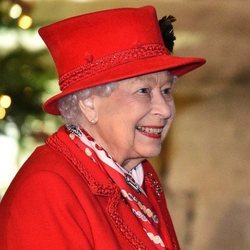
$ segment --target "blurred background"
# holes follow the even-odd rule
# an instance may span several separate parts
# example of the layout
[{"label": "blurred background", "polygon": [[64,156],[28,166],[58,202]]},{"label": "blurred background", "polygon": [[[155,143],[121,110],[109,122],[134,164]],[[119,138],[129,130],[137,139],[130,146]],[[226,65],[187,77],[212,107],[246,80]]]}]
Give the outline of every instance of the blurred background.
[{"label": "blurred background", "polygon": [[231,0],[224,1],[160,0],[149,1],[143,0],[118,0],[114,1],[80,0],[1,0],[0,5],[0,197],[3,196],[9,184],[19,168],[36,146],[43,143],[47,136],[57,129],[61,123],[60,119],[43,113],[41,105],[47,98],[58,92],[56,72],[51,58],[37,33],[38,27],[75,15],[103,9],[149,5],[154,5],[157,9],[159,18],[170,13],[178,19],[174,25],[177,38],[174,51],[175,55],[205,57],[208,63],[198,70],[178,80],[175,93],[177,112],[176,119],[159,157],[152,160],[161,178],[166,191],[168,204],[182,249],[187,250],[246,250],[250,249],[250,131],[250,19],[250,2],[242,0],[235,1]]}]

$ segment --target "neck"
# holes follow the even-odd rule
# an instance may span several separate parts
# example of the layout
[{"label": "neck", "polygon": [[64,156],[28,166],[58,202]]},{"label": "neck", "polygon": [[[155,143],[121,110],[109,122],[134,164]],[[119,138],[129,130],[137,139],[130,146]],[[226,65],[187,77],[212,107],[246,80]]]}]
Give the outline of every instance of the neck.
[{"label": "neck", "polygon": [[128,171],[130,171],[137,166],[138,166],[138,164],[142,162],[144,159],[142,158],[138,158],[134,159],[130,159],[126,160],[121,164],[120,165],[125,169]]}]

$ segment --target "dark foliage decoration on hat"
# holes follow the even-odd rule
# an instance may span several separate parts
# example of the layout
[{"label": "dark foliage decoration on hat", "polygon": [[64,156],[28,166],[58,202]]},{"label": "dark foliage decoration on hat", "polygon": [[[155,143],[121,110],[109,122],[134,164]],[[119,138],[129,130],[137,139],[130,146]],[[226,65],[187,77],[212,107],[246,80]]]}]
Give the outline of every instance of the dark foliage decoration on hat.
[{"label": "dark foliage decoration on hat", "polygon": [[173,52],[174,42],[175,39],[176,41],[176,37],[175,37],[172,23],[176,21],[176,19],[174,16],[170,15],[169,16],[165,16],[160,19],[159,22],[161,32],[164,42],[165,45],[167,49],[171,52]]}]

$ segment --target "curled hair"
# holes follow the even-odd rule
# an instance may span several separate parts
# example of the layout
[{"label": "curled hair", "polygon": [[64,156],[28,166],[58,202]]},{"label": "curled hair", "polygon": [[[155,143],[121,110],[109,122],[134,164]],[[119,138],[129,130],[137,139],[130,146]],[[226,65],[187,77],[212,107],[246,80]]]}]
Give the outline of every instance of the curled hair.
[{"label": "curled hair", "polygon": [[79,118],[82,118],[79,106],[79,101],[82,100],[86,99],[91,96],[93,95],[104,96],[109,96],[115,88],[117,84],[117,83],[113,82],[107,84],[81,90],[68,95],[58,100],[58,109],[60,112],[62,118],[66,124],[69,124],[80,125],[80,121]]}]

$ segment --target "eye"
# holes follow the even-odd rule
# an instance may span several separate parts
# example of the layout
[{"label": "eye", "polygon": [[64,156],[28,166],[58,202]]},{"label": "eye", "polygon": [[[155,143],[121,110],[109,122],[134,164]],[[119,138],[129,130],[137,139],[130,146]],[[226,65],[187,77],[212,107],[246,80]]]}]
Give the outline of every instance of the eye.
[{"label": "eye", "polygon": [[166,88],[161,91],[163,95],[167,95],[166,96],[172,95],[172,88]]},{"label": "eye", "polygon": [[139,94],[150,94],[151,92],[152,91],[148,88],[142,88],[137,91]]}]

